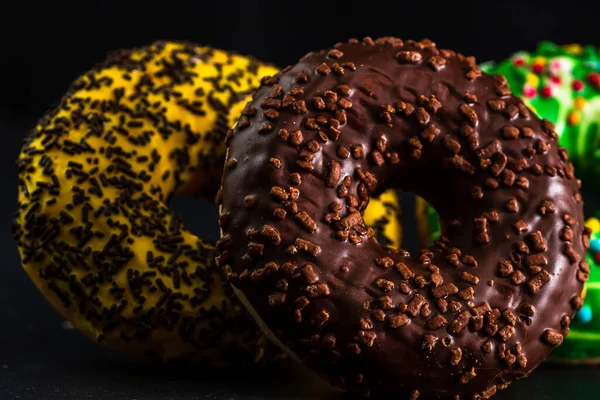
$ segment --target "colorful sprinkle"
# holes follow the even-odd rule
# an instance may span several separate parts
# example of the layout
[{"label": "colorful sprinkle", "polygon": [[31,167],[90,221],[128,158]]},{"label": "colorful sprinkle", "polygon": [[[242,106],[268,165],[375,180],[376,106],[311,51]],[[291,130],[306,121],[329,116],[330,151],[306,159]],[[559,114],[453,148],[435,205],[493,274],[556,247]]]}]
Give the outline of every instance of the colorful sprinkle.
[{"label": "colorful sprinkle", "polygon": [[552,88],[549,86],[544,86],[541,90],[540,92],[542,97],[548,98],[552,96]]},{"label": "colorful sprinkle", "polygon": [[600,239],[594,239],[590,240],[590,251],[594,253],[600,252]]},{"label": "colorful sprinkle", "polygon": [[583,323],[589,323],[592,319],[593,316],[592,309],[589,305],[585,305],[577,312],[576,316],[577,320],[578,320]]},{"label": "colorful sprinkle", "polygon": [[521,57],[515,57],[513,60],[513,64],[516,66],[520,67],[525,65],[525,60]]},{"label": "colorful sprinkle", "polygon": [[578,55],[582,53],[583,51],[583,47],[579,44],[567,44],[569,45],[564,45],[563,48],[566,52],[574,55]]},{"label": "colorful sprinkle", "polygon": [[525,84],[523,88],[523,95],[526,97],[532,98],[536,96],[537,92],[534,86],[533,86],[529,84]]},{"label": "colorful sprinkle", "polygon": [[554,75],[550,78],[552,82],[553,83],[557,85],[561,84],[562,80],[561,79],[558,75]]},{"label": "colorful sprinkle", "polygon": [[598,218],[594,217],[591,217],[586,220],[585,225],[588,228],[593,232],[597,232],[600,231],[600,221]]},{"label": "colorful sprinkle", "polygon": [[534,73],[539,74],[543,72],[544,68],[544,66],[543,65],[539,63],[536,63],[532,65],[532,68],[531,68]]},{"label": "colorful sprinkle", "polygon": [[588,74],[587,79],[590,84],[597,88],[600,86],[600,74],[599,74],[595,72],[592,72]]},{"label": "colorful sprinkle", "polygon": [[579,112],[577,111],[571,111],[568,116],[567,121],[569,125],[574,126],[579,124],[581,120],[581,116]]},{"label": "colorful sprinkle", "polygon": [[580,80],[574,80],[572,83],[572,87],[574,91],[579,92],[583,90],[584,86],[583,82]]},{"label": "colorful sprinkle", "polygon": [[537,87],[539,84],[540,80],[539,76],[532,73],[528,73],[526,79],[526,83],[534,87]]},{"label": "colorful sprinkle", "polygon": [[552,60],[549,65],[549,68],[551,72],[556,73],[560,72],[562,69],[562,64],[560,60]]},{"label": "colorful sprinkle", "polygon": [[574,105],[576,109],[581,110],[583,110],[587,102],[585,98],[581,97],[576,97],[574,101]]}]

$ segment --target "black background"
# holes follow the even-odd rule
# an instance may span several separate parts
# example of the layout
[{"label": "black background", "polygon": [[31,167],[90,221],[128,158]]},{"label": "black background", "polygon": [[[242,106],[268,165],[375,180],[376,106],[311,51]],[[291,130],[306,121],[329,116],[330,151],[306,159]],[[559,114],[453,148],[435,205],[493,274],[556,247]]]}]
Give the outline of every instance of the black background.
[{"label": "black background", "polygon": [[[16,196],[16,179],[13,161],[17,157],[23,136],[61,95],[76,76],[104,58],[105,52],[116,49],[144,45],[159,39],[186,40],[232,50],[283,66],[290,64],[310,50],[326,47],[351,37],[394,35],[406,39],[430,38],[441,46],[476,56],[479,61],[499,60],[519,49],[533,50],[539,40],[600,45],[600,6],[593,2],[455,1],[334,1],[229,1],[225,0],[165,1],[0,1],[0,211],[0,398],[121,398],[167,398],[174,393],[212,393],[213,398],[236,397],[251,394],[260,397],[280,398],[281,392],[253,388],[254,379],[265,384],[275,379],[280,386],[296,380],[286,381],[282,372],[244,372],[245,379],[237,392],[213,375],[215,387],[193,384],[195,373],[190,371],[181,379],[172,373],[161,382],[162,372],[144,370],[88,342],[75,333],[63,330],[61,320],[35,289],[21,269],[17,251],[9,233]],[[554,369],[527,386],[535,399],[570,392],[570,388],[593,387],[600,374],[587,371],[571,370],[567,373]],[[191,229],[204,237],[217,237],[215,210],[186,199],[175,205]],[[303,387],[293,393],[297,397],[315,396],[311,388]],[[136,394],[136,387],[148,385],[151,380],[150,390]],[[544,390],[547,378],[553,380],[554,390]],[[511,391],[513,398],[521,398],[518,391]],[[574,383],[578,375],[583,383]]]}]

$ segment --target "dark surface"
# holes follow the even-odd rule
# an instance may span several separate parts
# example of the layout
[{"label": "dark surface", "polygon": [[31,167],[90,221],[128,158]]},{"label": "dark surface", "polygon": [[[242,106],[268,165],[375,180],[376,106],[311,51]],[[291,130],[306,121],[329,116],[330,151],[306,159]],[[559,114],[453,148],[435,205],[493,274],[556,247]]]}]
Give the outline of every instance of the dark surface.
[{"label": "dark surface", "polygon": [[[2,258],[0,269],[0,399],[72,399],[153,400],[205,398],[211,399],[312,398],[336,397],[326,387],[317,385],[311,375],[287,363],[265,368],[207,372],[196,368],[146,368],[93,344],[75,332],[62,329],[62,321],[33,286],[21,268],[16,248],[10,234],[10,223],[16,197],[16,175],[13,166],[24,134],[51,104],[63,94],[67,86],[77,75],[103,59],[105,51],[146,44],[158,39],[184,39],[232,49],[283,65],[295,62],[297,58],[312,49],[325,47],[349,37],[392,35],[408,38],[429,37],[441,45],[475,55],[480,61],[503,58],[520,48],[532,50],[539,40],[546,39],[564,43],[600,44],[597,5],[569,4],[555,6],[548,2],[485,2],[477,1],[447,2],[438,8],[422,2],[361,1],[329,2],[288,2],[287,6],[313,16],[310,26],[294,24],[294,14],[280,2],[258,1],[175,1],[153,0],[96,2],[92,1],[32,1],[3,1],[0,13],[0,33],[3,39],[0,61],[0,183],[0,247]],[[600,389],[600,369],[578,368],[544,368],[535,372],[530,379],[517,383],[494,399],[594,399]],[[190,229],[206,236],[216,237],[216,210],[197,207],[196,201],[187,199],[176,205]]]},{"label": "dark surface", "polygon": [[[207,371],[197,367],[154,367],[142,366],[133,361],[125,359],[90,342],[75,331],[61,329],[60,325],[52,325],[43,329],[31,329],[19,335],[0,336],[0,399],[83,399],[139,400],[236,399],[244,400],[267,399],[356,399],[352,396],[333,391],[308,372],[289,361],[282,361],[269,367],[216,371]],[[499,393],[494,399],[509,400],[597,399],[600,388],[600,368],[542,366],[528,379],[514,384],[506,390]]]},{"label": "dark surface", "polygon": [[435,2],[378,0],[348,0],[342,1],[305,0],[296,2],[231,0],[207,1],[122,0],[88,1],[64,0],[31,0],[27,1],[3,1],[0,16],[0,35],[3,39],[0,67],[0,109],[5,109],[15,117],[38,118],[62,93],[75,76],[104,59],[104,54],[114,49],[145,45],[157,39],[192,41],[250,54],[281,66],[294,63],[300,56],[313,49],[323,48],[352,37],[391,35],[406,39],[430,38],[442,46],[475,56],[481,61],[504,58],[518,49],[533,50],[539,40],[552,40],[564,43],[600,44],[600,32],[597,28],[599,3],[595,2],[512,1],[490,1],[472,0]]}]

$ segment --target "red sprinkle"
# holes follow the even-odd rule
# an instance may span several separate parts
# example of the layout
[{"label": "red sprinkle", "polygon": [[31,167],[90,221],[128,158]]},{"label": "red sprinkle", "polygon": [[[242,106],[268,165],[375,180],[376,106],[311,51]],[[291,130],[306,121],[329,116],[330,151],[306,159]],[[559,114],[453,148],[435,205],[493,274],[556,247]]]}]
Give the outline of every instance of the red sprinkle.
[{"label": "red sprinkle", "polygon": [[513,64],[516,66],[524,66],[525,64],[525,60],[521,57],[516,57],[515,59],[514,57]]},{"label": "red sprinkle", "polygon": [[597,88],[600,86],[600,74],[599,74],[595,72],[592,72],[588,74],[587,79],[588,82]]},{"label": "red sprinkle", "polygon": [[532,71],[537,74],[539,74],[544,70],[544,66],[543,65],[539,63],[536,63],[532,65]]},{"label": "red sprinkle", "polygon": [[580,80],[574,80],[572,83],[572,87],[574,91],[579,92],[583,90],[584,85],[582,81]]},{"label": "red sprinkle", "polygon": [[561,82],[561,78],[559,76],[553,75],[551,78],[552,82],[555,84],[560,84]]},{"label": "red sprinkle", "polygon": [[594,258],[596,263],[596,264],[600,264],[600,251],[596,253]]},{"label": "red sprinkle", "polygon": [[548,98],[552,96],[552,90],[550,86],[544,86],[541,90],[541,92],[540,92],[543,97]]},{"label": "red sprinkle", "polygon": [[523,88],[523,92],[524,96],[531,98],[535,97],[537,93],[535,88],[533,86],[527,85]]}]

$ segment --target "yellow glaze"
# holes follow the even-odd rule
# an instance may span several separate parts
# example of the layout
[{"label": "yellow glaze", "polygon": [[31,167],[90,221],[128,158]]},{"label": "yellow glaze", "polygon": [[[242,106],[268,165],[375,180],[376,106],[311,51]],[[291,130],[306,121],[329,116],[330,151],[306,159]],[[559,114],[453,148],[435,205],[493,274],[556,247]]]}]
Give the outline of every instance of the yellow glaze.
[{"label": "yellow glaze", "polygon": [[167,207],[167,200],[178,194],[196,194],[213,199],[218,187],[225,152],[224,139],[227,130],[245,102],[245,98],[264,76],[276,73],[276,69],[245,57],[214,49],[179,43],[156,43],[148,47],[114,53],[102,64],[77,79],[59,105],[44,117],[29,136],[18,160],[19,192],[14,232],[26,272],[54,307],[79,330],[91,338],[128,354],[136,356],[150,356],[160,361],[187,357],[212,364],[226,363],[235,354],[236,362],[242,353],[249,359],[261,358],[263,338],[224,284],[222,272],[214,265],[214,248],[185,229]]}]

